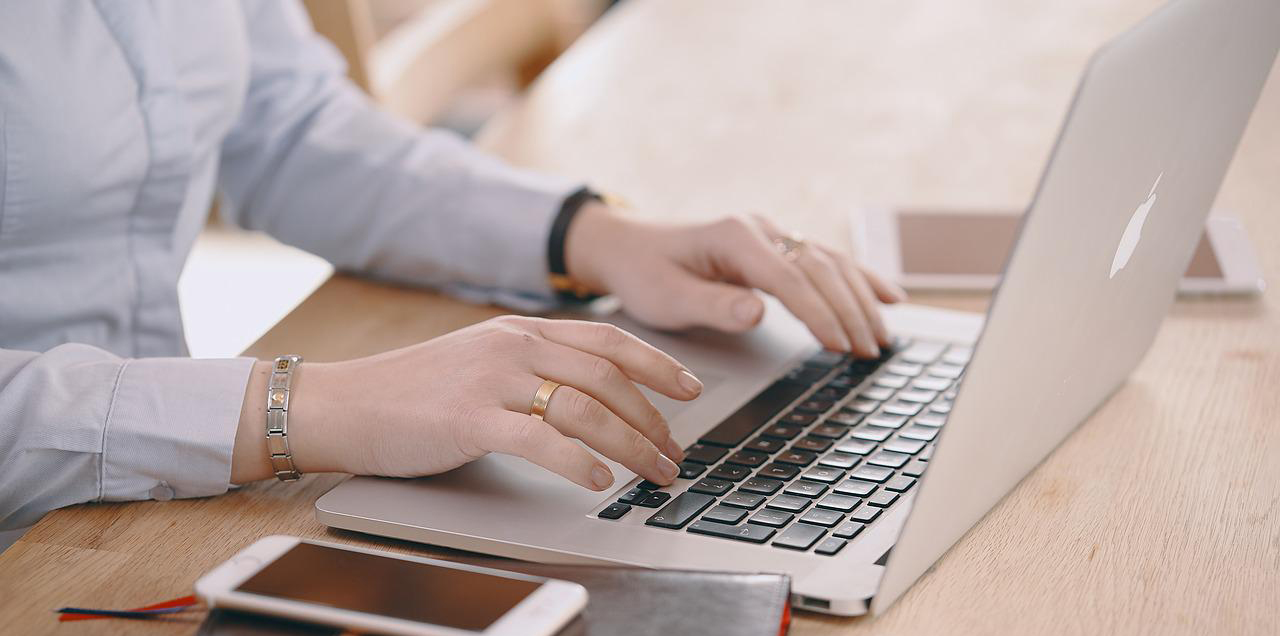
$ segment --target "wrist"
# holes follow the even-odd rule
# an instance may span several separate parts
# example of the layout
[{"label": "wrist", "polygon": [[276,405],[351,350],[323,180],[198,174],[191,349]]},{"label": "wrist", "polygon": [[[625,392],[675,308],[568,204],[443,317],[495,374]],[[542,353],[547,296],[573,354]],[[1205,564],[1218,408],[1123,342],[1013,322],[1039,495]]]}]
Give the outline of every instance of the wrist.
[{"label": "wrist", "polygon": [[[603,201],[592,201],[585,204],[568,227],[564,245],[564,255],[567,275],[592,293],[601,295],[610,293],[606,268],[611,250],[616,250],[619,237],[629,222]],[[616,258],[617,253],[611,255]]]}]

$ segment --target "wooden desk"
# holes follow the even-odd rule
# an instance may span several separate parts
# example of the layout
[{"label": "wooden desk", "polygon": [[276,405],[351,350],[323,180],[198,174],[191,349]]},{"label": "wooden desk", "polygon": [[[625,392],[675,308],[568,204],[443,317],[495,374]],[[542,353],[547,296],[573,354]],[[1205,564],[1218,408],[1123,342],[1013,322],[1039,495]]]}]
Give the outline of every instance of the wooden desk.
[{"label": "wooden desk", "polygon": [[[1153,8],[1155,0],[1025,3],[1012,0],[784,3],[732,1],[703,3],[631,2],[612,13],[537,84],[528,101],[486,132],[483,143],[522,163],[586,178],[627,195],[645,214],[674,219],[757,209],[807,233],[847,246],[845,211],[864,202],[1019,207],[1028,200],[1079,73],[1091,49]],[[1280,627],[1280,303],[1274,292],[1258,300],[1179,301],[1147,359],[1124,388],[948,553],[886,616],[873,622],[798,614],[793,633],[1278,633]],[[300,485],[262,483],[207,500],[80,506],[51,514],[0,558],[0,626],[15,633],[175,633],[192,630],[196,619],[149,623],[106,621],[58,625],[48,611],[63,604],[124,607],[183,594],[202,573],[260,535],[286,533],[436,555],[441,551],[325,530],[312,516],[312,502],[341,478],[309,475]],[[424,339],[498,313],[419,292],[381,287],[338,276],[249,350],[264,357],[288,350],[319,360],[361,355]],[[1280,282],[1280,81],[1274,73],[1219,198],[1219,206],[1244,219],[1271,283]],[[924,296],[916,301],[980,310],[985,299],[975,296]]]}]

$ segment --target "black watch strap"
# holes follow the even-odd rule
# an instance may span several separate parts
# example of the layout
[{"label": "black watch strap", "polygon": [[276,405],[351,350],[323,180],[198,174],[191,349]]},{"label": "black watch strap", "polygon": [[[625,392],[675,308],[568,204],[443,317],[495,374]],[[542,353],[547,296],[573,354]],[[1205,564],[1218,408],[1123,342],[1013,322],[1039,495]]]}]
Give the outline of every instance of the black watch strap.
[{"label": "black watch strap", "polygon": [[569,227],[578,213],[589,201],[604,201],[602,196],[586,187],[583,187],[569,195],[564,201],[552,224],[548,239],[547,254],[547,261],[550,283],[562,300],[575,301],[589,301],[598,297],[583,288],[568,276],[565,254],[565,244]]}]

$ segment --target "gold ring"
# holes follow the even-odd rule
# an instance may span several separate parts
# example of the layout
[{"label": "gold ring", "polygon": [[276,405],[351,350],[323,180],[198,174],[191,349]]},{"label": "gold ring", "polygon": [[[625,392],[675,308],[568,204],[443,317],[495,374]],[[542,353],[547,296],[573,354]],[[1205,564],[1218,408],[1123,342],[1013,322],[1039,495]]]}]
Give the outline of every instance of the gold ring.
[{"label": "gold ring", "polygon": [[540,420],[544,419],[545,413],[550,399],[555,390],[562,385],[550,380],[545,380],[536,392],[530,410],[530,415]]},{"label": "gold ring", "polygon": [[778,252],[789,262],[794,262],[799,256],[800,251],[805,247],[805,241],[799,233],[791,233],[791,234],[774,239],[773,243]]}]

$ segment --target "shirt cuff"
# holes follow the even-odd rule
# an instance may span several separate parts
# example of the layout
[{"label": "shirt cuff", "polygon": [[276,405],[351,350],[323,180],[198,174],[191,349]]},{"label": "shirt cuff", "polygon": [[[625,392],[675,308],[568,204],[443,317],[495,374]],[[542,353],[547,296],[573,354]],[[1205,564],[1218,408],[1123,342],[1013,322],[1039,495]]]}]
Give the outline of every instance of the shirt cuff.
[{"label": "shirt cuff", "polygon": [[99,500],[112,501],[210,496],[225,492],[229,487],[233,447],[245,391],[254,361],[250,358],[222,359],[149,358],[126,360],[118,378],[104,431]]}]

